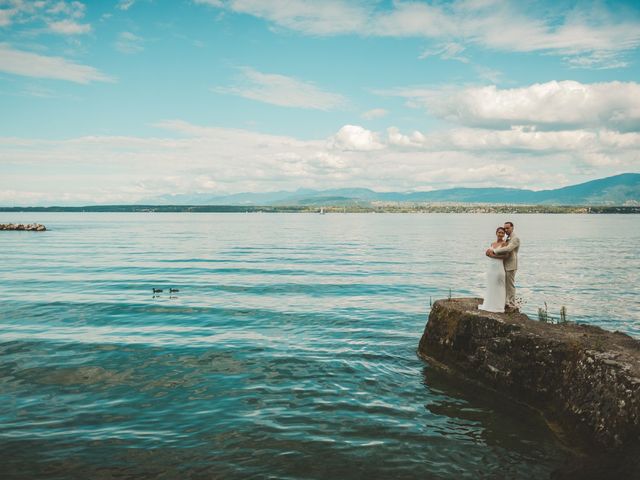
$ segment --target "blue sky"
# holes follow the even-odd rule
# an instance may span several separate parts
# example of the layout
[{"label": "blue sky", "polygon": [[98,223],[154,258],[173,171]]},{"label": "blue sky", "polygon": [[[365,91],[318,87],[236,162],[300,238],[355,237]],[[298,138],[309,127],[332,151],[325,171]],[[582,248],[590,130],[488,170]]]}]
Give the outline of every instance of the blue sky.
[{"label": "blue sky", "polygon": [[382,191],[426,190],[459,186],[511,186],[519,188],[553,188],[623,172],[640,171],[640,9],[635,2],[512,2],[473,0],[452,2],[309,0],[71,0],[0,0],[0,205],[131,203],[166,194],[259,192],[303,188],[366,187]]}]

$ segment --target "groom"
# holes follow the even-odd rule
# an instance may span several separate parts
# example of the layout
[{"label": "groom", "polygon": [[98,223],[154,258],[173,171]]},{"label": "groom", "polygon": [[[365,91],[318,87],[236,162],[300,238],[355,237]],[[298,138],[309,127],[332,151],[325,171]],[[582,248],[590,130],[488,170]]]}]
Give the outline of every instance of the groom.
[{"label": "groom", "polygon": [[507,235],[507,244],[506,246],[493,249],[489,248],[486,253],[489,257],[502,257],[505,270],[506,293],[505,306],[505,311],[513,311],[518,309],[516,304],[515,295],[515,276],[517,269],[517,260],[520,244],[520,240],[514,232],[514,226],[512,222],[504,222],[504,229]]}]

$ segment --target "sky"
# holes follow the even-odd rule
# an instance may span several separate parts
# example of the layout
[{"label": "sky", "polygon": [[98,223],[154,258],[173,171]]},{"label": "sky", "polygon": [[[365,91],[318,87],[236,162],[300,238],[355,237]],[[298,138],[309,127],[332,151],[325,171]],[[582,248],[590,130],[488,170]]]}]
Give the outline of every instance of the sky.
[{"label": "sky", "polygon": [[0,205],[74,205],[136,203],[168,194],[223,194],[288,190],[363,187],[379,191],[419,191],[456,187],[554,188],[640,169],[640,6],[639,2],[463,0],[459,1],[245,0],[0,0]]}]

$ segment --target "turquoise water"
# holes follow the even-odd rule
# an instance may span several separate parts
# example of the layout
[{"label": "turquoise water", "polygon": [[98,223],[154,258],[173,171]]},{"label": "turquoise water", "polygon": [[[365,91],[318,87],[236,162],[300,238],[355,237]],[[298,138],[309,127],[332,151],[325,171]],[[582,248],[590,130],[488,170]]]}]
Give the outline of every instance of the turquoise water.
[{"label": "turquoise water", "polygon": [[[545,478],[569,456],[535,413],[443,375],[414,355],[427,318],[430,297],[482,295],[485,250],[498,223],[512,219],[523,242],[517,284],[531,314],[546,301],[551,315],[565,305],[570,319],[640,336],[639,271],[640,220],[639,216],[497,215],[277,214],[2,214],[0,221],[42,222],[50,232],[0,232],[0,448],[4,478],[322,478]],[[152,287],[165,290],[154,296]]]}]

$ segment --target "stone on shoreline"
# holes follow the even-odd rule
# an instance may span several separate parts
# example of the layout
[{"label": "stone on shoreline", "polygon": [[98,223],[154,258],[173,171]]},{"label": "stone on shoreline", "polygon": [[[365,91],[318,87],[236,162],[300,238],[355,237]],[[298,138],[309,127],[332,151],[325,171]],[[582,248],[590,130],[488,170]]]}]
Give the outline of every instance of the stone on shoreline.
[{"label": "stone on shoreline", "polygon": [[46,227],[44,225],[35,223],[31,224],[17,224],[9,223],[7,224],[0,224],[0,230],[13,230],[36,231],[46,231]]},{"label": "stone on shoreline", "polygon": [[549,423],[557,425],[568,440],[588,450],[595,449],[599,451],[634,448],[640,444],[640,341],[619,332],[612,333],[597,327],[570,323],[552,324],[532,320],[520,313],[502,314],[477,310],[481,299],[465,298],[435,301],[418,348],[419,356],[451,371],[494,389],[541,411]]}]

